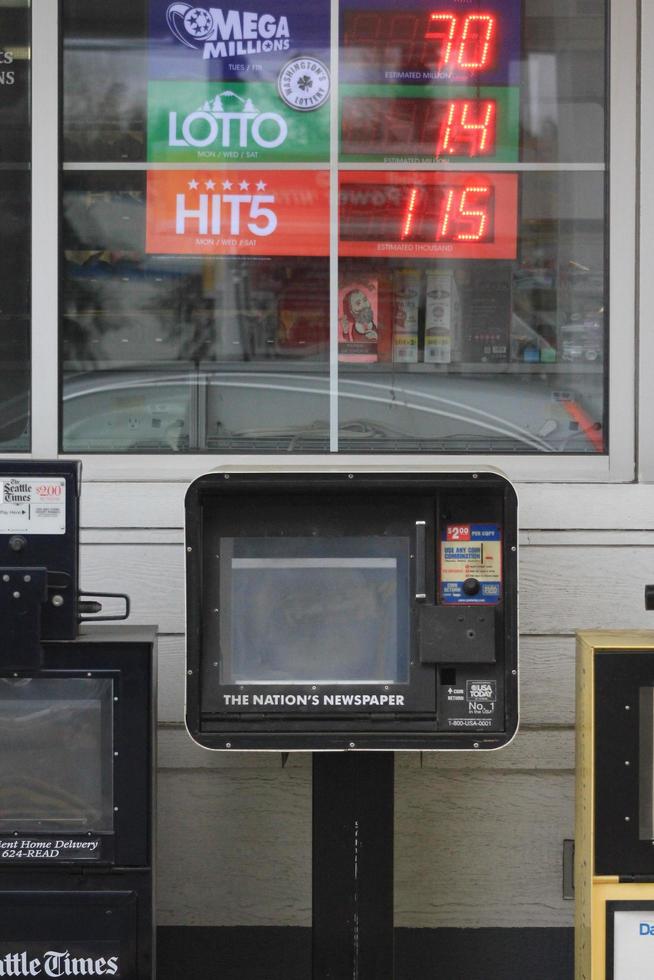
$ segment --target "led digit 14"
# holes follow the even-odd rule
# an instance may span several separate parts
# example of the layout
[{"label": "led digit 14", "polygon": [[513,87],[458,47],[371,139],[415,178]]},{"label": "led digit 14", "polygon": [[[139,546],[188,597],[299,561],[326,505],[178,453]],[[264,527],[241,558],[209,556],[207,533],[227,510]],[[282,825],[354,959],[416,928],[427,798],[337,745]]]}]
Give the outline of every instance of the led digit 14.
[{"label": "led digit 14", "polygon": [[441,136],[436,149],[436,156],[451,155],[462,155],[466,146],[469,157],[481,156],[493,151],[495,147],[495,135],[496,103],[492,100],[481,102],[454,100],[449,103],[446,123],[442,129]]},{"label": "led digit 14", "polygon": [[494,99],[425,99],[419,98],[346,95],[343,101],[342,122],[342,152],[350,154],[363,154],[417,153],[438,157],[466,156],[470,158],[494,155],[497,147],[496,135],[498,110]]}]

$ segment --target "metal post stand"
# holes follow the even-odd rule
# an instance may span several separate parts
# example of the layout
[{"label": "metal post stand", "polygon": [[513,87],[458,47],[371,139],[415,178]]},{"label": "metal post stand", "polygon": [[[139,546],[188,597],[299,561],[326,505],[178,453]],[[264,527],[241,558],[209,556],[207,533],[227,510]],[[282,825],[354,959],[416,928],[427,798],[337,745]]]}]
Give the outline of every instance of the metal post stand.
[{"label": "metal post stand", "polygon": [[393,881],[394,754],[390,752],[360,753],[319,753],[313,754],[313,980],[394,980]]}]

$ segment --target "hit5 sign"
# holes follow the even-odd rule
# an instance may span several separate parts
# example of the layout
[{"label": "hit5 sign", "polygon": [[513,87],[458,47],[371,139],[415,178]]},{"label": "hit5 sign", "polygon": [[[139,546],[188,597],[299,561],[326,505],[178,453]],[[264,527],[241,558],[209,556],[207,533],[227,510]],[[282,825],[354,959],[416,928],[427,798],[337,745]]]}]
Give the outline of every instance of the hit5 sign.
[{"label": "hit5 sign", "polygon": [[157,171],[148,173],[147,194],[146,249],[147,253],[233,255],[300,255],[325,256],[329,254],[329,173],[325,171],[248,171]]}]

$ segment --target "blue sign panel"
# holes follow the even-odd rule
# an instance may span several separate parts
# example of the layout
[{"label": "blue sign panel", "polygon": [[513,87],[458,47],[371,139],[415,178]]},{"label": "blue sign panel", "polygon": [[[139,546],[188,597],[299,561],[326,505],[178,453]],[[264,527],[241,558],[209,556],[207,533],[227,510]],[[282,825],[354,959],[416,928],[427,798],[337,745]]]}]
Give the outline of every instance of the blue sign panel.
[{"label": "blue sign panel", "polygon": [[502,571],[501,530],[497,524],[476,523],[472,524],[447,524],[442,531],[440,573],[440,601],[445,604],[494,605],[500,602],[502,597]]},{"label": "blue sign panel", "polygon": [[150,78],[154,80],[180,79],[190,81],[273,81],[281,88],[286,85],[292,104],[308,94],[301,86],[288,85],[289,74],[310,89],[313,78],[329,68],[330,34],[330,0],[312,0],[311,4],[284,0],[227,0],[224,6],[198,6],[178,0],[150,0]]}]

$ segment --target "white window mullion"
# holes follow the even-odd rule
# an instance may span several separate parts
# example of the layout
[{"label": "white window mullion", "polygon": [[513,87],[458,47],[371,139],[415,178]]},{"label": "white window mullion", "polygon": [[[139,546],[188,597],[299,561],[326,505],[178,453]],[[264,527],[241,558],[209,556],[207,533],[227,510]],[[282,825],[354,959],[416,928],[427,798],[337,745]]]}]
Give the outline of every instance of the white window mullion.
[{"label": "white window mullion", "polygon": [[636,0],[614,0],[611,4],[610,54],[610,135],[609,179],[610,185],[609,229],[610,308],[609,323],[610,336],[609,357],[609,418],[610,480],[629,481],[635,476],[635,441],[636,289],[637,115],[638,48],[638,16]]},{"label": "white window mullion", "polygon": [[654,59],[651,54],[654,41],[654,0],[643,0],[641,11],[641,95],[640,118],[641,131],[640,174],[640,274],[639,307],[640,311],[639,356],[640,379],[639,388],[639,478],[643,481],[654,482],[654,327],[652,321],[652,312],[654,304],[654,188],[651,171],[654,166]]},{"label": "white window mullion", "polygon": [[58,128],[59,108],[58,4],[53,0],[32,0],[32,247],[32,373],[31,396],[32,454],[38,457],[55,457],[58,449],[58,291],[59,236],[58,231],[59,184]]}]

